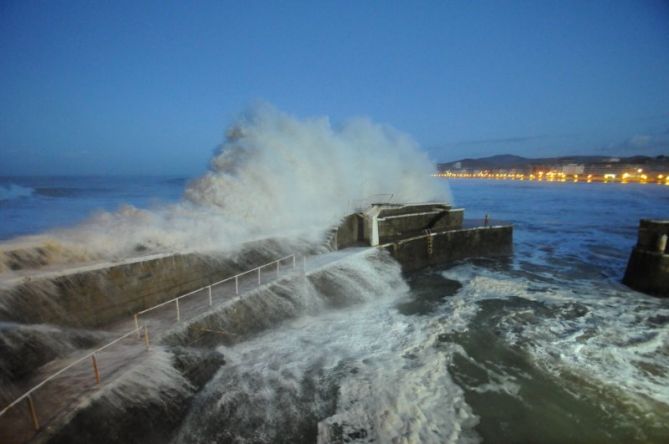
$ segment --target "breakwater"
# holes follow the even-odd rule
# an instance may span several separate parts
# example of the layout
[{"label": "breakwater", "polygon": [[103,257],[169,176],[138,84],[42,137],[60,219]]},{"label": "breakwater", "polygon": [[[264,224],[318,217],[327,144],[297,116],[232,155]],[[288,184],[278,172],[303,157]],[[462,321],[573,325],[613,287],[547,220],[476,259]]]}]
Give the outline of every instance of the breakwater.
[{"label": "breakwater", "polygon": [[630,256],[623,280],[626,285],[639,291],[661,297],[669,297],[669,220],[652,220],[642,219],[639,224],[638,241]]},{"label": "breakwater", "polygon": [[[503,226],[463,227],[463,211],[443,204],[424,205],[379,205],[367,212],[346,218],[331,243],[343,253],[321,254],[302,264],[302,272],[280,277],[278,266],[275,279],[222,305],[207,307],[187,319],[180,318],[179,303],[176,304],[176,323],[152,338],[152,351],[131,357],[127,364],[106,370],[104,384],[100,385],[97,363],[92,359],[99,387],[85,395],[86,403],[73,404],[65,411],[51,419],[46,427],[41,427],[37,439],[42,442],[84,442],[97,434],[126,442],[160,442],[166,435],[152,434],[131,418],[142,418],[162,425],[165,433],[178,425],[185,412],[184,408],[223,362],[216,346],[237,344],[291,319],[332,309],[340,309],[362,301],[360,295],[369,293],[368,286],[393,287],[393,282],[370,282],[380,273],[378,268],[394,267],[392,257],[407,271],[442,262],[480,255],[496,255],[510,252],[512,229]],[[232,257],[193,254],[155,257],[146,260],[75,270],[52,277],[35,278],[19,283],[5,294],[5,317],[17,312],[19,317],[10,320],[17,325],[49,324],[91,333],[101,331],[103,337],[93,337],[88,344],[98,344],[111,327],[131,314],[168,301],[176,294],[183,293],[234,273],[245,265],[296,245],[277,243],[274,248],[256,244]],[[117,428],[96,424],[95,418],[102,416],[116,418]],[[33,359],[33,367],[47,363],[53,356],[43,355]],[[190,281],[169,288],[169,281],[188,276]],[[92,289],[104,299],[82,295],[77,290]],[[123,289],[107,290],[126,278],[128,282]],[[39,299],[48,297],[58,310],[52,310]],[[30,350],[30,341],[25,340],[23,345],[12,351]],[[151,374],[162,374],[158,381],[148,383]],[[30,368],[24,368],[22,380],[31,377]],[[147,397],[130,395],[133,391],[148,392]],[[318,252],[320,247],[309,246],[302,251]],[[65,357],[73,351],[64,350],[61,355]],[[144,339],[148,348],[148,336],[145,331]],[[361,254],[365,259],[351,260]],[[347,248],[365,244],[365,248]],[[84,429],[86,433],[77,434],[78,429]]]},{"label": "breakwater", "polygon": [[351,215],[345,218],[332,237],[331,244],[333,248],[340,249],[355,245],[369,245],[386,249],[402,266],[405,271],[413,271],[428,266],[477,256],[500,256],[512,254],[513,228],[510,224],[490,223],[486,220],[476,224],[464,224],[464,209],[454,208],[445,203],[409,205],[394,204],[376,204],[365,210]]}]

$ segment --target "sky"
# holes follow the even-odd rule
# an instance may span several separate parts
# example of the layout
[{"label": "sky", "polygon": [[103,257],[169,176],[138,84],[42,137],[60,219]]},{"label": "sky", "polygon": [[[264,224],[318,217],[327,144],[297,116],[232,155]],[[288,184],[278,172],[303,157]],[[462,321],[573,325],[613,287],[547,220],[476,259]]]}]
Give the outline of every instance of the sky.
[{"label": "sky", "polygon": [[215,148],[223,141],[226,127],[252,105],[268,102],[284,112],[302,118],[328,116],[334,126],[353,117],[366,117],[410,134],[436,162],[506,153],[532,157],[584,154],[605,155],[669,155],[669,2],[663,1],[282,1],[64,1],[0,0],[0,175],[92,174],[164,174],[195,175],[204,170]]}]

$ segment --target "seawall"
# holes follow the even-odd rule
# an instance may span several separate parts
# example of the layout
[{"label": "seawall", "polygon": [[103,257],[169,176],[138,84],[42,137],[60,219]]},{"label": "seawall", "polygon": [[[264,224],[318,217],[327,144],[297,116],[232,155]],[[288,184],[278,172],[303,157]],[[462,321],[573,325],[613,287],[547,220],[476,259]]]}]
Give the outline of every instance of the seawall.
[{"label": "seawall", "polygon": [[639,226],[638,241],[630,256],[623,280],[624,284],[634,289],[654,296],[669,297],[669,241],[669,220],[641,220]]},{"label": "seawall", "polygon": [[285,244],[270,240],[247,244],[237,252],[225,254],[204,254],[198,253],[157,255],[150,258],[140,258],[118,263],[108,263],[66,270],[60,273],[36,273],[35,277],[18,279],[11,285],[4,284],[0,292],[0,320],[23,323],[48,324],[82,328],[99,328],[130,317],[138,311],[275,259],[295,250],[296,245]]},{"label": "seawall", "polygon": [[388,243],[383,246],[402,266],[405,271],[413,271],[428,266],[478,256],[504,256],[512,253],[513,230],[511,225],[494,226],[458,229],[421,235]]},{"label": "seawall", "polygon": [[[173,378],[166,378],[166,385],[157,387],[156,398],[143,401],[132,399],[132,393],[144,391],[141,385],[123,390],[124,396],[119,404],[118,394],[103,388],[91,402],[79,406],[51,426],[46,434],[40,433],[42,442],[74,442],[79,429],[86,429],[85,442],[97,435],[100,442],[142,442],[156,436],[158,441],[168,435],[152,435],[149,428],[136,422],[136,418],[145,418],[169,430],[181,421],[193,392],[203,385],[221,364],[212,354],[216,346],[234,344],[290,319],[327,308],[349,305],[360,291],[369,262],[371,267],[386,265],[399,269],[396,263],[374,248],[366,248],[373,253],[369,261],[332,266],[333,262],[304,274],[297,272],[257,288],[226,304],[179,323],[161,336],[152,337],[152,341],[165,351],[183,350],[189,359],[163,358],[164,368]],[[318,248],[302,243],[264,240],[229,254],[185,254],[165,255],[70,270],[59,274],[43,273],[0,290],[0,320],[26,324],[52,324],[69,327],[101,329],[121,320],[129,321],[135,312],[297,251],[312,253],[320,252]],[[384,205],[364,215],[356,214],[345,219],[332,242],[339,248],[360,244],[385,250],[407,271],[469,257],[511,254],[513,227],[504,225],[462,228],[463,211],[439,204],[424,205]],[[172,389],[171,380],[183,381],[184,374],[193,388],[186,392]],[[206,370],[197,384],[186,375],[197,374],[199,366]],[[97,424],[96,420],[103,417],[111,418],[117,425]],[[151,388],[152,372],[145,367],[147,379],[147,386]],[[34,362],[47,361],[46,355]],[[340,254],[350,257],[351,250]],[[394,281],[385,284],[392,286],[400,283]]]},{"label": "seawall", "polygon": [[405,271],[412,271],[427,266],[478,256],[499,256],[512,254],[513,234],[513,225],[490,225],[484,220],[481,226],[464,228],[464,209],[452,208],[447,204],[432,203],[403,205],[395,204],[374,204],[366,211],[352,214],[343,219],[330,241],[332,248],[341,249],[356,245],[365,245],[376,246],[386,249],[402,266]]}]

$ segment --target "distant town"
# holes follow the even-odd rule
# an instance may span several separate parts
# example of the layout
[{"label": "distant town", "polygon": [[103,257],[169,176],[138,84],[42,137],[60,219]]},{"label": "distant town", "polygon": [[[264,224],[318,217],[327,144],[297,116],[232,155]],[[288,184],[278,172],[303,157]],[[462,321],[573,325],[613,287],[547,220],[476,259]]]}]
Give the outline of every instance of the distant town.
[{"label": "distant town", "polygon": [[669,156],[650,157],[646,156],[620,157],[598,156],[575,156],[533,159],[510,155],[499,155],[478,159],[464,159],[448,163],[437,164],[438,171],[434,176],[449,178],[467,178],[503,180],[520,180],[558,182],[576,182],[591,183],[595,182],[612,183],[625,183],[660,184],[669,186]]}]

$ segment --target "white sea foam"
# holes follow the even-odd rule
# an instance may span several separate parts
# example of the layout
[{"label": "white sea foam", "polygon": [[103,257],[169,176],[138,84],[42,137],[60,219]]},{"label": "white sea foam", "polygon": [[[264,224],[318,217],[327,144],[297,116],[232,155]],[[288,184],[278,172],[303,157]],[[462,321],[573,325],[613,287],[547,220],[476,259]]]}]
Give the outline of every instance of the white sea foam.
[{"label": "white sea foam", "polygon": [[207,442],[233,439],[238,442],[309,442],[301,427],[314,431],[318,423],[318,442],[340,442],[338,437],[344,436],[347,442],[472,442],[478,440],[473,430],[478,420],[465,401],[463,392],[452,380],[447,370],[450,354],[435,346],[439,334],[452,328],[438,319],[425,323],[425,318],[403,316],[394,305],[408,296],[408,288],[401,278],[399,266],[378,253],[374,255],[355,255],[330,270],[324,280],[343,283],[331,288],[328,295],[312,294],[314,298],[346,297],[358,303],[353,307],[327,311],[302,317],[258,337],[220,350],[226,358],[226,364],[199,397],[175,442]]},{"label": "white sea foam", "polygon": [[32,195],[34,191],[32,188],[22,186],[11,183],[4,185],[0,185],[0,201],[20,198],[24,197],[28,197]]},{"label": "white sea foam", "polygon": [[[502,333],[505,341],[512,347],[519,347],[530,353],[535,364],[560,380],[566,371],[598,387],[606,387],[609,392],[635,403],[644,411],[649,410],[648,400],[662,404],[669,408],[669,374],[665,371],[669,366],[669,331],[665,322],[669,317],[669,309],[657,299],[638,294],[632,300],[629,292],[618,291],[609,287],[597,287],[595,283],[585,281],[557,286],[532,281],[469,265],[463,265],[443,273],[449,278],[461,280],[465,285],[457,296],[472,307],[482,300],[519,298],[540,303],[543,308],[541,314],[538,307],[512,309],[500,318],[499,325],[492,326]],[[469,310],[470,321],[477,312]]]},{"label": "white sea foam", "polygon": [[224,249],[242,242],[270,236],[287,235],[316,239],[341,218],[352,211],[353,202],[381,193],[394,194],[394,201],[450,200],[449,191],[431,177],[434,166],[410,137],[386,126],[376,124],[367,119],[354,119],[342,125],[332,125],[327,118],[297,119],[267,105],[254,108],[231,125],[226,141],[220,147],[211,162],[210,171],[187,186],[183,200],[177,204],[149,210],[126,206],[113,213],[101,212],[75,228],[53,232],[51,236],[65,244],[84,245],[93,253],[104,256],[129,254],[138,246],[151,250],[175,250]]},{"label": "white sea foam", "polygon": [[173,366],[173,355],[161,348],[154,347],[147,356],[126,372],[106,385],[103,389],[79,400],[79,408],[85,407],[96,401],[105,403],[107,408],[119,411],[127,410],[134,406],[150,404],[161,404],[166,403],[168,399],[174,398],[182,400],[194,392],[194,386]]}]

